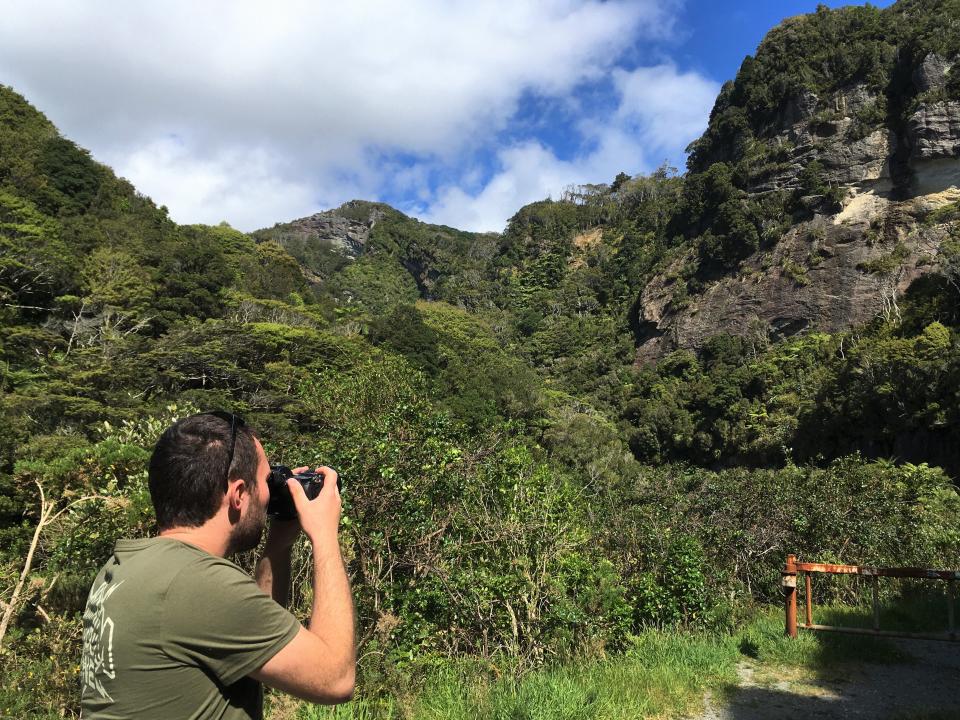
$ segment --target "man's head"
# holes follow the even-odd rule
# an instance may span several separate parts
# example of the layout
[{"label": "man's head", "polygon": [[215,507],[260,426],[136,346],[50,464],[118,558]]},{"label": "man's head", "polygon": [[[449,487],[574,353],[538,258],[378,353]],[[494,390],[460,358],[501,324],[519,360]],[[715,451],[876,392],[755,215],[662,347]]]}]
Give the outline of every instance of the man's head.
[{"label": "man's head", "polygon": [[250,549],[258,543],[266,521],[266,506],[269,494],[266,483],[269,468],[265,454],[252,429],[239,418],[227,413],[204,413],[182,419],[166,430],[156,444],[149,466],[149,487],[159,529],[202,526],[221,512],[226,512],[231,526],[231,545],[234,551]]}]

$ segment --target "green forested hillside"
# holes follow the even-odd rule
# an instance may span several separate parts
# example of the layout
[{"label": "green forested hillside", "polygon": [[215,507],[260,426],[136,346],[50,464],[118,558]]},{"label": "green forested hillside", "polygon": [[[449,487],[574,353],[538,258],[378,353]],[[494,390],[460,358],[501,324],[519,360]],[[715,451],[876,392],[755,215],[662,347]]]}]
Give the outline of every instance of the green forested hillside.
[{"label": "green forested hillside", "polygon": [[[954,4],[901,2],[889,9],[824,10],[778,27],[723,91],[684,176],[668,168],[521,207],[502,234],[478,235],[421,223],[383,205],[350,203],[356,220],[378,213],[365,245],[353,255],[280,226],[248,235],[224,226],[182,226],[60,133],[13,88],[0,87],[0,599],[19,593],[0,652],[0,714],[27,718],[76,714],[79,615],[89,583],[118,537],[150,534],[153,528],[144,463],[159,432],[174,418],[213,407],[234,409],[258,429],[272,459],[292,464],[326,462],[340,470],[345,486],[344,541],[361,624],[361,696],[381,697],[458,657],[482,657],[493,674],[525,670],[574,656],[616,653],[646,626],[730,630],[754,605],[776,599],[784,554],[867,563],[957,565],[960,461],[960,291],[957,286],[960,210],[949,203],[922,219],[947,239],[890,315],[842,333],[715,335],[697,348],[675,350],[655,362],[637,363],[636,346],[652,332],[637,310],[647,282],[666,273],[679,307],[719,276],[742,273],[740,262],[812,212],[804,196],[831,197],[814,166],[805,168],[800,190],[752,193],[757,164],[779,162],[763,139],[766,126],[799,87],[818,91],[859,78],[886,88],[932,50],[951,58],[960,50],[953,25],[936,22],[937,12],[959,13]],[[919,98],[893,94],[870,122],[894,123]],[[298,556],[294,605],[304,612],[306,557]],[[46,524],[40,494],[56,510],[91,495]],[[40,537],[29,573],[20,578],[32,538]],[[936,99],[958,98],[954,72]],[[844,593],[840,586],[824,586],[823,600]]]}]

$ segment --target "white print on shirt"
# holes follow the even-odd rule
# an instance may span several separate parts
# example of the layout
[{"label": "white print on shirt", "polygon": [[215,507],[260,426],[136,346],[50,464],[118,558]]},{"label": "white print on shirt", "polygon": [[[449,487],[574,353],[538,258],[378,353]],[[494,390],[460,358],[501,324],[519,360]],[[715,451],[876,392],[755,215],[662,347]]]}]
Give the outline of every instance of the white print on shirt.
[{"label": "white print on shirt", "polygon": [[116,676],[113,654],[114,621],[105,614],[104,603],[124,581],[112,586],[107,582],[102,583],[99,587],[92,589],[88,601],[88,607],[84,620],[84,632],[81,671],[82,688],[89,687],[97,692],[101,698],[112,701],[113,699],[107,692],[98,674],[102,674],[107,678],[113,680]]}]

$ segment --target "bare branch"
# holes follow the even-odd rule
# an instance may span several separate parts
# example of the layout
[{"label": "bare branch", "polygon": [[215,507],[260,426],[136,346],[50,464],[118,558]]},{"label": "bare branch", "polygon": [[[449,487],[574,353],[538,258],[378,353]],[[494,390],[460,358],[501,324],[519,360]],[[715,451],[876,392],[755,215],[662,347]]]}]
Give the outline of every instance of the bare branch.
[{"label": "bare branch", "polygon": [[[48,502],[42,485],[39,481],[35,480],[40,496],[40,514],[20,576],[9,601],[5,605],[3,615],[0,621],[0,648],[20,597],[23,587],[32,567],[33,560],[43,529],[65,512],[80,503],[95,499],[101,499],[105,497],[100,495],[85,496],[71,502],[65,507],[54,514],[55,502]],[[52,588],[57,579],[54,578],[46,592]]]}]

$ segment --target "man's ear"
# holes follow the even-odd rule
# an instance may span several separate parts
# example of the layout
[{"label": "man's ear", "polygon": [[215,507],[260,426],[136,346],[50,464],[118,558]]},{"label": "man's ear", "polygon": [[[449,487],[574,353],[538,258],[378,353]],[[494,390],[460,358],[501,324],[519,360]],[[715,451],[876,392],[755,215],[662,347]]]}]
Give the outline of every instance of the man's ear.
[{"label": "man's ear", "polygon": [[246,484],[242,478],[238,478],[229,480],[226,496],[228,508],[235,511],[240,509],[246,496],[250,494]]}]

